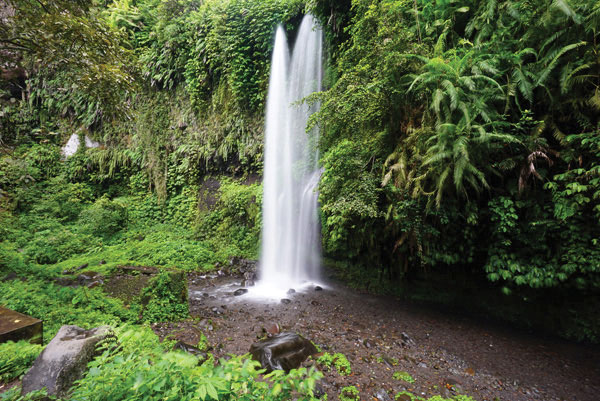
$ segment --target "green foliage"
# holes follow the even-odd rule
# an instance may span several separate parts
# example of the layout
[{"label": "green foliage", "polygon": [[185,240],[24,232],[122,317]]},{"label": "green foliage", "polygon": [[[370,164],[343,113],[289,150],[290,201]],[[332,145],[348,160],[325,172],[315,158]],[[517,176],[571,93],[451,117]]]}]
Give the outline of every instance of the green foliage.
[{"label": "green foliage", "polygon": [[[450,2],[354,0],[351,9],[333,7],[328,0],[317,0],[310,5],[335,39],[339,20],[346,21],[344,44],[334,42],[331,87],[319,96],[322,108],[310,121],[322,129],[321,147],[324,169],[321,192],[324,249],[350,275],[365,284],[380,279],[409,279],[442,272],[462,271],[477,278],[482,272],[507,293],[522,287],[598,292],[598,226],[588,222],[598,220],[598,88],[598,4],[586,2],[518,1]],[[377,283],[377,289],[394,286]]]},{"label": "green foliage", "polygon": [[189,21],[195,33],[191,46],[195,50],[186,67],[186,76],[187,84],[195,101],[207,101],[207,95],[219,85],[226,85],[240,109],[263,110],[268,78],[268,63],[273,44],[273,35],[277,23],[287,23],[301,12],[303,3],[297,0],[273,0],[258,2],[243,0],[230,1],[208,1],[196,12],[191,14]]},{"label": "green foliage", "polygon": [[210,361],[198,366],[198,357],[180,352],[164,352],[165,347],[149,329],[141,329],[126,328],[117,331],[120,347],[113,347],[109,345],[102,355],[93,361],[87,374],[74,388],[70,399],[77,400],[112,400],[116,399],[179,400],[190,400],[194,399],[207,400],[228,399],[251,400],[259,399],[278,400],[290,399],[292,393],[301,400],[314,400],[314,385],[321,376],[319,372],[313,369],[308,371],[304,368],[293,370],[288,374],[282,371],[276,371],[259,380],[259,376],[263,371],[256,368],[260,365],[246,356],[235,356],[227,360],[223,359],[215,367]]},{"label": "green foliage", "polygon": [[14,342],[11,341],[0,344],[0,382],[6,383],[18,378],[26,372],[42,350],[42,345],[32,344],[25,341]]},{"label": "green foliage", "polygon": [[12,387],[12,388],[0,394],[0,400],[5,401],[34,401],[53,400],[57,399],[53,396],[48,396],[47,391],[45,388],[41,390],[34,391],[29,393],[24,396],[21,396],[21,387]]},{"label": "green foliage", "polygon": [[92,234],[101,236],[106,239],[120,231],[124,226],[127,219],[126,208],[122,205],[105,197],[101,197],[92,205],[81,212],[78,224],[81,226],[80,231],[87,234]]},{"label": "green foliage", "polygon": [[329,369],[335,367],[336,371],[342,376],[347,376],[352,373],[351,366],[349,362],[344,354],[340,353],[331,354],[326,352],[316,360],[318,363],[325,367]]},{"label": "green foliage", "polygon": [[28,259],[39,264],[53,264],[65,260],[74,255],[86,252],[90,249],[99,245],[99,241],[90,235],[83,235],[75,233],[56,224],[51,228],[46,229],[36,232],[30,242],[24,248],[24,252]]},{"label": "green foliage", "polygon": [[365,163],[364,154],[355,143],[348,141],[342,141],[323,157],[324,171],[320,184],[320,200],[322,204],[324,243],[326,251],[333,253],[348,253],[350,257],[358,254],[365,248],[369,248],[373,243],[372,233],[376,225],[379,214],[377,208],[377,198],[378,192],[377,183],[367,170],[369,166]]},{"label": "green foliage", "polygon": [[87,329],[106,324],[125,322],[137,320],[137,315],[124,307],[121,301],[114,299],[106,298],[99,289],[95,289],[64,287],[30,276],[27,281],[14,280],[0,283],[0,304],[8,308],[44,321],[44,341],[49,341],[56,333],[61,326],[67,324],[74,324]]},{"label": "green foliage", "polygon": [[28,263],[24,259],[22,254],[13,248],[12,244],[4,242],[0,242],[0,272],[5,273],[13,272],[18,273],[24,273],[29,267]]},{"label": "green foliage", "polygon": [[341,401],[358,401],[360,400],[359,393],[358,389],[355,386],[351,385],[352,386],[348,386],[344,387],[340,390],[339,399]]},{"label": "green foliage", "polygon": [[26,96],[21,107],[28,107],[42,118],[50,118],[53,114],[72,117],[87,126],[127,111],[122,102],[123,98],[133,87],[129,52],[121,46],[119,34],[105,23],[92,1],[54,1],[50,5],[28,0],[10,0],[9,4],[14,8],[14,15],[10,15],[0,23],[0,44],[12,63],[33,73],[27,81]]},{"label": "green foliage", "polygon": [[219,192],[215,195],[219,197],[211,210],[200,213],[196,232],[199,238],[212,244],[214,248],[218,250],[217,259],[227,259],[225,255],[257,259],[261,226],[262,185],[257,183],[247,184],[226,178],[220,180]]},{"label": "green foliage", "polygon": [[157,276],[152,279],[142,293],[143,315],[144,321],[152,322],[176,321],[187,317],[189,312],[188,309],[186,278],[184,273],[180,271],[161,271]]},{"label": "green foliage", "polygon": [[393,377],[395,380],[399,380],[407,382],[411,384],[415,383],[415,379],[407,372],[403,371],[398,371],[394,372]]}]

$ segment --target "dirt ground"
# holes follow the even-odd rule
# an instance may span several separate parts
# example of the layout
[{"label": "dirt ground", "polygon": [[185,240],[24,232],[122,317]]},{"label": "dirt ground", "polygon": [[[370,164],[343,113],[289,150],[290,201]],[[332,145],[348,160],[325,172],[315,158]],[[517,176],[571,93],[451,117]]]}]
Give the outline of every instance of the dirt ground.
[{"label": "dirt ground", "polygon": [[[322,385],[330,400],[337,400],[341,388],[354,384],[360,391],[361,400],[391,400],[398,392],[406,390],[421,396],[467,394],[478,400],[546,400],[592,401],[600,400],[600,348],[535,336],[504,326],[438,311],[389,298],[357,293],[339,284],[328,283],[320,292],[312,287],[289,295],[290,303],[255,301],[247,295],[233,296],[232,291],[240,287],[242,279],[238,277],[193,276],[189,277],[190,309],[193,318],[184,322],[156,324],[153,329],[162,337],[168,336],[191,343],[197,343],[204,332],[216,356],[248,353],[251,344],[277,323],[281,331],[295,332],[311,340],[329,353],[340,352],[346,355],[351,364],[352,374],[344,377],[334,371],[325,371]],[[410,373],[415,383],[392,378],[394,371]]]}]

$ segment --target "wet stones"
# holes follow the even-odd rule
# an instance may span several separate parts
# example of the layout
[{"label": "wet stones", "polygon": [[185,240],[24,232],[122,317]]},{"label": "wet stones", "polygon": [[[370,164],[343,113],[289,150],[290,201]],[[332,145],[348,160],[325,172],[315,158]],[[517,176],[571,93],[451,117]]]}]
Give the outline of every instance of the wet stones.
[{"label": "wet stones", "polygon": [[240,296],[247,293],[248,291],[248,289],[244,288],[240,288],[236,290],[233,293],[234,296]]},{"label": "wet stones", "polygon": [[269,334],[271,335],[275,335],[280,333],[281,329],[280,330],[280,326],[278,323],[274,323],[264,330]]},{"label": "wet stones", "polygon": [[317,349],[310,341],[295,333],[282,333],[263,341],[252,344],[250,351],[253,360],[259,361],[262,367],[269,372],[275,370],[281,370],[290,371],[288,370],[299,368],[302,363],[310,356],[318,353]]},{"label": "wet stones", "polygon": [[90,271],[80,274],[76,278],[62,277],[58,277],[54,279],[54,280],[57,285],[68,287],[74,287],[85,286],[88,288],[93,288],[104,283],[104,277],[96,272]]},{"label": "wet stones", "polygon": [[83,270],[84,269],[88,267],[88,263],[85,263],[79,266],[69,269],[65,270],[62,272],[63,275],[72,274],[77,271]]},{"label": "wet stones", "polygon": [[284,299],[281,299],[281,303],[286,304],[290,304],[291,302],[291,300],[286,298],[282,298]]},{"label": "wet stones", "polygon": [[64,397],[74,382],[82,377],[87,368],[87,364],[93,359],[96,347],[99,343],[112,335],[110,328],[103,326],[90,330],[86,330],[74,325],[67,325],[61,327],[57,334],[50,342],[35,361],[32,367],[23,378],[22,385],[22,395],[46,387],[49,395]]},{"label": "wet stones", "polygon": [[320,286],[316,285],[314,288],[315,291],[321,291],[324,289]]},{"label": "wet stones", "polygon": [[401,338],[401,342],[402,346],[413,346],[415,345],[415,341],[407,334],[408,333],[402,332],[400,336]]},{"label": "wet stones", "polygon": [[374,393],[373,398],[374,398],[379,401],[392,401],[392,400],[388,393],[383,389],[381,389]]},{"label": "wet stones", "polygon": [[243,287],[251,287],[255,285],[255,282],[252,280],[243,280],[241,284],[242,284]]}]

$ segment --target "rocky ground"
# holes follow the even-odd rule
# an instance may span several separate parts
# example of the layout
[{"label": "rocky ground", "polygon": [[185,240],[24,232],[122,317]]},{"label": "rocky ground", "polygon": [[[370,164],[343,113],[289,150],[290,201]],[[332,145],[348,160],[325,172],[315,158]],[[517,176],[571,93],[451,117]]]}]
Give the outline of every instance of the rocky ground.
[{"label": "rocky ground", "polygon": [[[457,315],[451,315],[393,299],[357,293],[338,284],[329,284],[319,291],[312,288],[287,296],[291,302],[283,304],[280,300],[258,302],[247,295],[233,296],[233,291],[241,286],[244,277],[189,275],[189,282],[191,319],[184,322],[156,324],[153,329],[163,338],[168,336],[190,343],[197,343],[204,332],[217,357],[248,352],[252,343],[272,332],[296,332],[316,343],[325,352],[345,354],[351,364],[352,374],[343,377],[334,370],[325,370],[322,385],[331,400],[336,400],[342,387],[354,384],[360,391],[361,400],[388,400],[403,389],[422,396],[467,394],[478,400],[547,400],[591,401],[600,399],[600,352],[598,348],[539,337],[501,326]],[[394,377],[394,372],[407,372],[415,380],[411,383]],[[311,359],[304,364],[315,363]]]}]

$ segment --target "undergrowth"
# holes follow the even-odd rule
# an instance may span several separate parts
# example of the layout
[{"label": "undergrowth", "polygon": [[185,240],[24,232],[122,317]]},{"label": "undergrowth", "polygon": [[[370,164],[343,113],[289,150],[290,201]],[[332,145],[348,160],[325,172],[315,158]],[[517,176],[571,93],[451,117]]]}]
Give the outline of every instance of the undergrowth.
[{"label": "undergrowth", "polygon": [[26,372],[42,350],[43,346],[35,344],[31,344],[26,341],[12,342],[14,341],[8,341],[8,342],[0,344],[0,383],[6,383],[18,378]]}]

